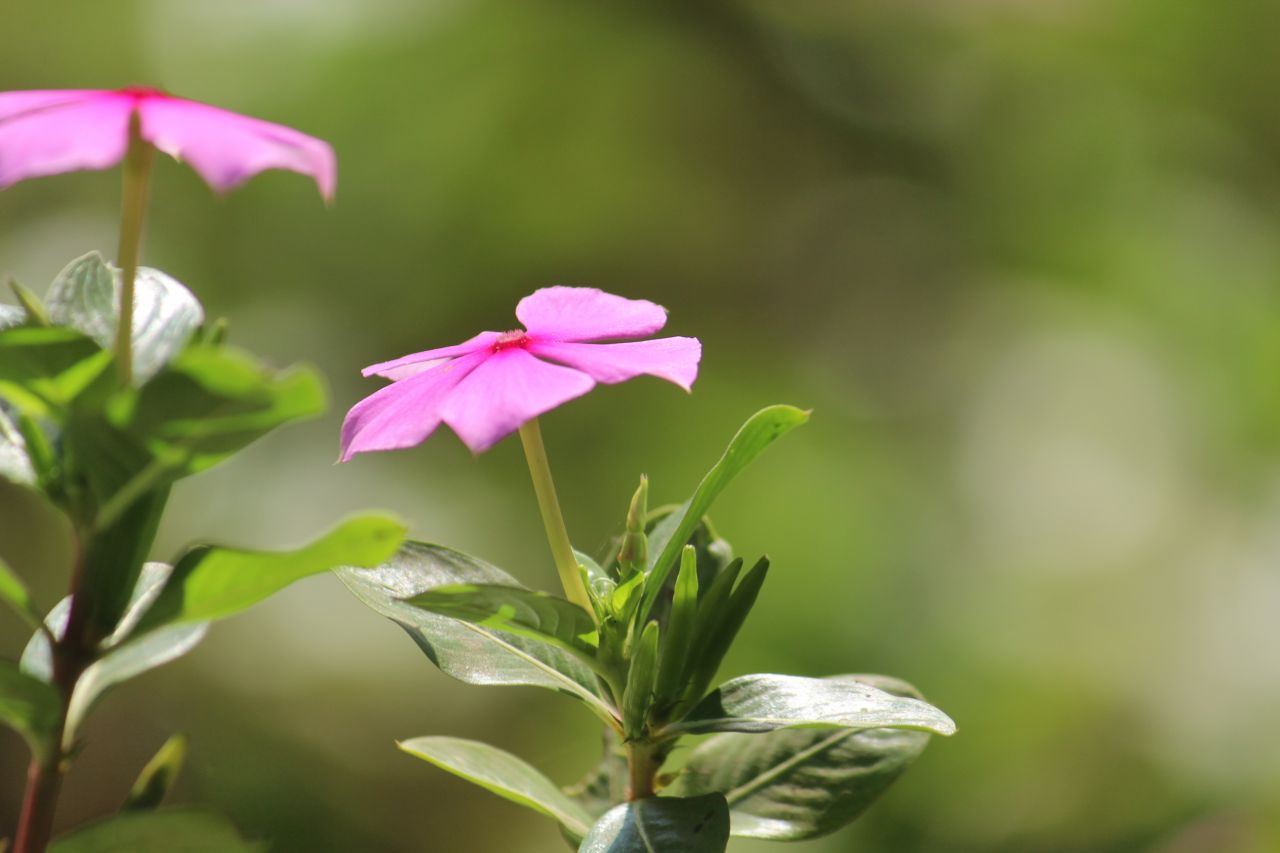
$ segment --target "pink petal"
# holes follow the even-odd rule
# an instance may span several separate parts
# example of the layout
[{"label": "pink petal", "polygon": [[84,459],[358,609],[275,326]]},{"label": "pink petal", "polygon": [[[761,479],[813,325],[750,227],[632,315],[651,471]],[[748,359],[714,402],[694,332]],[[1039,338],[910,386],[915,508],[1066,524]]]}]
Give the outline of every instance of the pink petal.
[{"label": "pink petal", "polygon": [[682,336],[644,341],[602,344],[589,343],[534,341],[529,344],[528,351],[534,354],[583,371],[599,382],[609,384],[625,381],[644,374],[665,379],[689,391],[696,378],[701,354],[701,344],[697,339]]},{"label": "pink petal", "polygon": [[56,90],[0,93],[0,190],[24,179],[86,169],[106,169],[122,160],[126,148],[128,123],[132,108],[131,103],[108,92],[91,91]]},{"label": "pink petal", "polygon": [[259,172],[269,169],[285,169],[312,177],[326,201],[331,199],[336,188],[336,163],[333,151],[327,143],[287,127],[244,116],[205,104],[157,94],[138,100],[143,137],[161,151],[189,164],[216,191],[228,191]]},{"label": "pink petal", "polygon": [[440,425],[442,405],[448,393],[488,358],[490,353],[482,352],[469,355],[385,387],[356,404],[347,414],[342,429],[340,461],[347,461],[357,453],[398,449],[413,446],[425,440]]},{"label": "pink petal", "polygon": [[646,300],[633,300],[607,293],[595,288],[556,286],[540,289],[521,300],[516,309],[516,316],[531,334],[544,339],[563,341],[590,341],[617,338],[638,338],[654,333],[666,324],[666,312],[663,307]]},{"label": "pink petal", "polygon": [[433,349],[372,365],[362,370],[362,376],[378,375],[397,380],[411,376],[430,368],[442,360],[490,348],[501,337],[501,333],[485,331],[458,345]]},{"label": "pink petal", "polygon": [[543,362],[519,347],[492,354],[449,394],[441,410],[443,419],[473,452],[480,453],[533,418],[589,391],[596,384],[591,377],[580,371]]}]

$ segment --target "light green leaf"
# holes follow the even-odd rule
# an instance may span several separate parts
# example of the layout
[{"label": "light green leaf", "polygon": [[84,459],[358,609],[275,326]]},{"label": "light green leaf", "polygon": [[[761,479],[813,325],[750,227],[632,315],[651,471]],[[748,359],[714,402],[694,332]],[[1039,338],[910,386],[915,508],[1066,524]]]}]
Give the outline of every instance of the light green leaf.
[{"label": "light green leaf", "polygon": [[61,411],[107,369],[111,362],[111,355],[86,336],[70,328],[21,326],[0,331],[0,395],[8,399],[19,411],[36,416],[42,416]]},{"label": "light green leaf", "polygon": [[[132,333],[134,385],[142,385],[179,353],[204,321],[203,309],[193,294],[182,284],[159,270],[141,266],[136,273]],[[105,350],[114,348],[118,319],[121,271],[108,263],[95,251],[73,261],[57,275],[46,296],[45,303],[50,319],[54,324],[74,328],[93,339]]]},{"label": "light green leaf", "polygon": [[376,566],[396,553],[406,529],[400,522],[388,516],[369,514],[347,520],[322,537],[296,550],[275,552],[239,550],[215,546],[202,546],[189,551],[180,559],[155,602],[142,617],[135,633],[139,635],[163,625],[224,618],[241,611],[300,579],[341,566]]},{"label": "light green leaf", "polygon": [[724,454],[703,479],[690,499],[673,515],[678,519],[672,527],[661,530],[667,541],[661,541],[658,528],[654,532],[650,542],[651,553],[655,552],[643,601],[639,612],[642,622],[646,619],[682,549],[715,499],[726,486],[776,439],[808,420],[808,413],[792,406],[775,405],[756,412],[741,428],[731,441]]},{"label": "light green leaf", "polygon": [[617,806],[605,814],[591,829],[579,848],[579,853],[691,853],[724,853],[729,839],[729,816],[724,796],[714,793],[692,798],[658,797],[643,799]]},{"label": "light green leaf", "polygon": [[430,589],[405,601],[409,604],[437,614],[560,646],[593,666],[598,637],[594,621],[586,611],[571,602],[543,592],[516,587],[491,585],[455,584]]},{"label": "light green leaf", "polygon": [[48,853],[263,853],[267,848],[265,844],[245,841],[234,827],[223,817],[195,809],[178,808],[147,812],[127,812],[102,820],[54,841]]},{"label": "light green leaf", "polygon": [[6,604],[26,622],[33,629],[38,628],[41,622],[39,614],[35,609],[28,590],[23,582],[13,571],[4,560],[0,557],[0,601]]},{"label": "light green leaf", "polygon": [[443,672],[468,683],[494,685],[531,685],[560,691],[582,700],[605,724],[618,725],[612,709],[601,697],[597,676],[583,661],[559,647],[425,611],[403,601],[432,589],[455,584],[468,584],[519,587],[519,583],[508,574],[480,560],[445,547],[409,541],[393,559],[373,570],[341,569],[337,575],[363,603],[400,625]]},{"label": "light green leaf", "polygon": [[659,623],[649,622],[635,645],[628,669],[623,701],[623,717],[626,734],[630,738],[643,736],[652,699],[660,634]]},{"label": "light green leaf", "polygon": [[581,838],[587,831],[592,820],[584,809],[566,795],[550,780],[535,768],[514,755],[484,743],[448,737],[421,737],[398,743],[399,748],[509,800],[557,820],[567,831]]},{"label": "light green leaf", "polygon": [[53,747],[53,733],[57,726],[61,703],[58,693],[51,685],[20,671],[17,665],[9,661],[0,661],[0,722],[20,733],[27,742],[33,754],[42,759],[49,755]]},{"label": "light green leaf", "polygon": [[707,696],[682,720],[666,728],[666,734],[721,732],[763,732],[787,728],[839,727],[859,729],[888,727],[920,730],[942,735],[952,735],[956,730],[954,722],[939,709],[918,699],[896,696],[861,682],[827,680],[781,675],[750,675],[730,680]]},{"label": "light green leaf", "polygon": [[145,766],[134,783],[122,808],[126,811],[150,811],[157,808],[172,787],[185,761],[187,746],[187,739],[184,735],[176,734],[168,739]]},{"label": "light green leaf", "polygon": [[[784,841],[802,840],[827,834],[850,823],[869,807],[920,754],[929,741],[929,734],[913,730],[882,728],[858,730],[844,729],[779,730],[761,734],[716,734],[693,749],[678,779],[667,791],[683,797],[715,792],[724,793],[730,810],[732,835]],[[876,685],[903,696],[915,693],[909,685],[882,680]],[[841,676],[836,680],[859,680],[866,676]]]}]

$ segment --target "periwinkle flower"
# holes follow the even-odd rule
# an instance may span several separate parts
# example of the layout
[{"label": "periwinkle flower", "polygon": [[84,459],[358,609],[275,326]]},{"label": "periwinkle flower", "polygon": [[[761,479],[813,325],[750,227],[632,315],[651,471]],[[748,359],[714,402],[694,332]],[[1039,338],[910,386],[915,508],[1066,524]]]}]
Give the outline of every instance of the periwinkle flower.
[{"label": "periwinkle flower", "polygon": [[666,323],[666,310],[653,302],[624,298],[592,288],[556,286],[538,290],[520,301],[515,314],[525,328],[506,332],[485,331],[459,345],[425,351],[365,368],[364,376],[379,375],[394,381],[352,407],[343,424],[341,460],[346,461],[358,453],[406,448],[423,442],[442,422],[448,425],[473,452],[480,453],[539,415],[589,391],[598,383],[617,383],[645,374],[665,379],[688,391],[697,375],[702,346],[696,338],[678,337],[605,343],[612,340],[642,338],[660,330]]},{"label": "periwinkle flower", "polygon": [[225,192],[266,169],[284,169],[313,177],[324,199],[331,199],[336,188],[336,161],[329,144],[290,128],[174,96],[153,88],[132,87],[115,90],[46,90],[0,92],[0,190],[24,179],[81,170],[105,169],[120,163],[129,148],[132,123],[136,117],[140,140],[189,165],[216,191]]}]

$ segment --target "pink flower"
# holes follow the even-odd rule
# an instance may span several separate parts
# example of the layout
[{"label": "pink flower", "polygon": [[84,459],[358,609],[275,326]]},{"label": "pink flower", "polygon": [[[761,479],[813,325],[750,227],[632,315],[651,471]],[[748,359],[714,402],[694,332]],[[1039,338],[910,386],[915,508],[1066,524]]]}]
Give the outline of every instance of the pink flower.
[{"label": "pink flower", "polygon": [[482,452],[529,420],[589,391],[597,383],[618,383],[645,373],[668,380],[688,391],[696,377],[702,346],[696,338],[676,337],[618,343],[599,343],[603,340],[637,338],[659,331],[666,323],[666,309],[649,301],[628,299],[594,289],[558,286],[541,289],[519,301],[515,315],[526,328],[504,333],[486,331],[457,346],[429,350],[367,367],[362,374],[390,378],[394,382],[361,401],[349,411],[342,428],[342,462],[358,453],[406,448],[421,443],[443,422],[449,426],[474,453]]},{"label": "pink flower", "polygon": [[117,90],[60,90],[0,92],[0,189],[28,178],[86,169],[105,169],[120,162],[128,148],[130,119],[137,113],[142,139],[180,161],[187,162],[216,191],[229,191],[260,171],[277,168],[312,176],[325,200],[331,199],[337,183],[334,153],[327,143],[280,125],[269,123],[151,89],[135,87]]}]

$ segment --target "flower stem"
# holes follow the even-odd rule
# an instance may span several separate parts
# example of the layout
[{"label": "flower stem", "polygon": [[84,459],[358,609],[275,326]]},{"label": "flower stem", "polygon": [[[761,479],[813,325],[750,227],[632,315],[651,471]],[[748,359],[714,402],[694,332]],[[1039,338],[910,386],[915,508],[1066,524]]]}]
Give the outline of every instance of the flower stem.
[{"label": "flower stem", "polygon": [[129,385],[132,375],[132,330],[135,280],[138,266],[154,148],[142,138],[139,114],[135,111],[130,120],[128,146],[123,165],[123,185],[119,245],[117,261],[122,271],[120,298],[120,311],[117,325],[116,358],[121,385]]},{"label": "flower stem", "polygon": [[535,417],[520,427],[519,433],[527,460],[547,536],[560,578],[568,599],[582,607],[595,618],[595,612],[582,580],[577,560],[572,547],[558,501],[538,421]]}]

